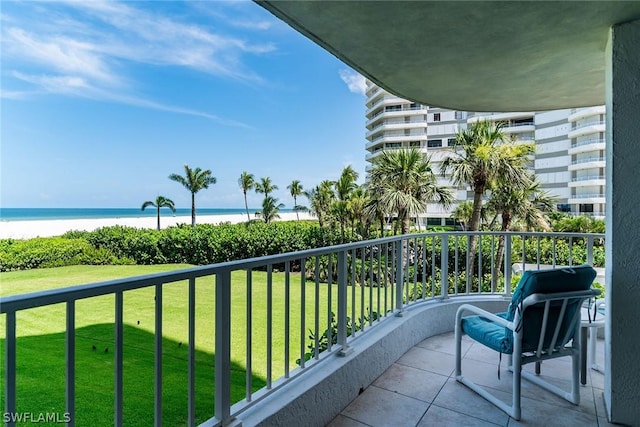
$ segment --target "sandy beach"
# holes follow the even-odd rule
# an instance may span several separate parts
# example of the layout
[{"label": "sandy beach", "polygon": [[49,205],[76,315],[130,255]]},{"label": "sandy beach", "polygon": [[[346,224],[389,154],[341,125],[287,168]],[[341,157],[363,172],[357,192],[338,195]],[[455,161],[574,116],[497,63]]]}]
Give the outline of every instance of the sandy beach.
[{"label": "sandy beach", "polygon": [[[156,228],[157,217],[129,217],[127,218],[104,218],[82,219],[47,220],[9,221],[0,221],[0,238],[27,239],[35,237],[45,237],[61,235],[70,230],[76,230],[91,231],[102,227],[118,225],[140,228]],[[196,224],[217,224],[227,222],[235,224],[247,221],[246,214],[235,214],[231,215],[197,215]],[[184,223],[191,224],[190,214],[185,216],[161,216],[160,222],[162,228]],[[292,212],[280,213],[280,221],[296,220],[296,213]],[[300,220],[314,218],[307,213],[299,213]]]}]

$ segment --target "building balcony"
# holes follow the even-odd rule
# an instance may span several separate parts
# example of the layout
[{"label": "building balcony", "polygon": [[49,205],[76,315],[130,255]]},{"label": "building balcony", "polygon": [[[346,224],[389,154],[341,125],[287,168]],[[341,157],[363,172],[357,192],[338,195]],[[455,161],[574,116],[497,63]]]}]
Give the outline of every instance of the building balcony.
[{"label": "building balcony", "polygon": [[424,129],[424,133],[426,134],[427,124],[426,122],[406,122],[402,120],[396,120],[394,121],[387,121],[381,122],[377,124],[370,130],[365,134],[365,138],[369,138],[374,135],[380,132],[397,130],[410,129]]},{"label": "building balcony", "polygon": [[466,122],[471,123],[483,120],[487,120],[495,122],[500,121],[508,122],[512,120],[531,119],[532,123],[536,112],[494,112],[492,113],[478,113],[468,118]]},{"label": "building balcony", "polygon": [[571,144],[571,146],[568,150],[568,154],[570,155],[588,152],[595,151],[604,151],[606,147],[606,139],[593,139],[575,142]]},{"label": "building balcony", "polygon": [[598,116],[606,113],[606,109],[604,105],[602,106],[588,107],[589,108],[572,109],[571,113],[568,117],[568,122],[576,122],[583,119],[594,116]]},{"label": "building balcony", "polygon": [[603,157],[592,157],[588,158],[575,160],[574,159],[568,167],[569,172],[570,171],[588,169],[601,168],[605,168],[606,164],[606,159]]},{"label": "building balcony", "polygon": [[396,119],[403,119],[407,117],[423,116],[428,113],[426,107],[408,107],[398,110],[387,111],[381,110],[371,116],[367,116],[367,120],[364,125],[368,128],[372,128],[381,125],[383,122]]},{"label": "building balcony", "polygon": [[568,132],[567,136],[571,139],[586,135],[603,133],[605,132],[606,122],[599,120],[591,121],[579,124],[575,124],[572,128],[572,130]]},{"label": "building balcony", "polygon": [[579,194],[571,195],[568,201],[571,204],[605,204],[605,197],[606,197],[604,193],[592,193],[590,194]]},{"label": "building balcony", "polygon": [[[252,425],[339,426],[356,421],[370,425],[457,425],[479,420],[506,426],[513,420],[453,380],[452,333],[457,306],[471,302],[493,312],[505,310],[511,296],[512,263],[529,268],[543,268],[541,246],[553,249],[553,265],[593,263],[596,249],[600,251],[604,235],[556,233],[479,233],[478,270],[464,279],[470,261],[463,251],[471,232],[445,232],[398,236],[258,258],[247,259],[101,283],[57,289],[36,293],[1,297],[0,311],[5,327],[5,353],[4,398],[6,414],[34,405],[23,392],[21,372],[30,371],[26,358],[16,365],[16,358],[30,338],[22,335],[24,324],[38,325],[38,311],[55,304],[61,305],[60,366],[64,366],[64,406],[56,409],[69,414],[73,426],[78,415],[75,403],[88,377],[75,371],[84,368],[75,320],[87,302],[96,298],[113,306],[113,339],[110,344],[113,366],[113,398],[98,402],[113,412],[113,420],[103,420],[105,425],[128,423],[125,414],[146,421],[144,425],[162,425],[165,411],[176,411],[174,403],[163,400],[163,377],[172,374],[163,369],[163,362],[173,348],[161,329],[176,309],[185,320],[185,386],[187,398],[179,424],[194,426]],[[532,425],[554,425],[550,420],[566,425],[595,425],[603,414],[600,389],[605,380],[591,372],[588,385],[582,387],[582,405],[573,407],[523,382],[523,420]],[[138,329],[127,306],[128,292],[149,292],[154,321],[149,345],[154,357],[147,371],[131,370],[127,359],[146,343],[126,341],[127,334]],[[496,378],[497,354],[465,341],[465,358],[480,383],[503,390],[509,383],[509,372],[504,365],[501,382]],[[153,409],[148,412],[128,402],[132,395],[123,393],[124,379],[134,382],[150,375],[155,385],[148,390]],[[172,310],[163,311],[163,290],[184,285],[184,305],[170,300]],[[546,361],[541,372],[562,381],[569,372],[564,361]],[[490,273],[499,270],[493,250],[500,236],[505,238],[504,271],[495,277]],[[196,317],[196,297],[215,300],[204,321]],[[212,349],[194,340],[198,328],[212,327]],[[216,379],[211,384],[195,383],[195,371],[211,369]],[[266,312],[254,312],[254,298],[266,298]],[[196,412],[195,402],[204,395],[211,404]],[[252,383],[258,372],[265,372],[261,388]],[[233,310],[238,310],[243,322],[232,326]],[[275,317],[275,307],[285,306],[283,318]],[[43,379],[42,393],[49,393],[52,385]],[[305,304],[295,305],[291,298],[295,292]],[[241,388],[240,397],[232,398],[232,388]],[[324,350],[319,347],[320,335],[327,338]],[[28,381],[32,383],[38,370],[31,370]],[[555,247],[566,247],[564,255],[555,252]],[[210,352],[206,363],[202,358],[201,351]],[[335,328],[326,328],[331,318]],[[307,340],[310,332],[317,340]]]},{"label": "building balcony", "polygon": [[596,186],[604,186],[606,183],[606,177],[603,175],[590,175],[586,176],[573,177],[572,180],[568,184],[569,187],[573,187]]}]

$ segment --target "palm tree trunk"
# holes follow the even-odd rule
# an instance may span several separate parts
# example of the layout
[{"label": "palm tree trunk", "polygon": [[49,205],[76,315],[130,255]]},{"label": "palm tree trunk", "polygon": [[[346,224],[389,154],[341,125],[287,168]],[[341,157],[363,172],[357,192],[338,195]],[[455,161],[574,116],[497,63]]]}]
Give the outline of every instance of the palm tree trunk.
[{"label": "palm tree trunk", "polygon": [[196,222],[196,218],[195,201],[195,193],[192,192],[191,197],[191,212],[192,222],[192,226],[195,226]]},{"label": "palm tree trunk", "polygon": [[[501,270],[502,266],[502,261],[504,253],[505,240],[505,236],[501,235],[499,239],[496,257],[496,262],[492,279],[492,292],[496,291],[498,275]],[[508,231],[510,227],[511,218],[511,214],[508,212],[502,212],[502,224],[501,231]],[[505,287],[509,286],[511,285],[505,282]]]},{"label": "palm tree trunk", "polygon": [[249,221],[251,220],[248,209],[247,198],[247,194],[245,190],[244,192],[244,196],[245,208],[248,220]]},{"label": "palm tree trunk", "polygon": [[[482,196],[484,191],[480,191],[479,192],[477,188],[474,194],[473,210],[471,220],[469,224],[469,231],[478,231],[480,226],[480,222],[482,205]],[[475,258],[476,253],[477,249],[477,235],[473,234],[470,238],[469,248],[470,260],[468,268],[468,271],[472,276],[474,272]]]},{"label": "palm tree trunk", "polygon": [[157,206],[157,229],[159,232],[160,228],[160,206]]},{"label": "palm tree trunk", "polygon": [[295,195],[294,198],[294,209],[296,212],[297,221],[299,221],[299,213],[297,207],[297,199]]}]

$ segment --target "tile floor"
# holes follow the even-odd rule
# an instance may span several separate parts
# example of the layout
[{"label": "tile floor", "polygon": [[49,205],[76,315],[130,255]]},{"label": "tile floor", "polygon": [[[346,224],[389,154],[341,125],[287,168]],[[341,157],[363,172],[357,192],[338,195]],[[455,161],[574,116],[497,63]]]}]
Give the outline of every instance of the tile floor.
[{"label": "tile floor", "polygon": [[[604,410],[603,398],[604,378],[602,374],[590,369],[586,387],[581,385],[581,404],[576,406],[522,379],[522,417],[520,421],[516,421],[472,391],[456,381],[453,375],[455,347],[453,332],[429,338],[412,348],[355,399],[330,423],[329,427],[369,427],[480,426],[542,426],[546,427],[561,426],[573,427],[608,426]],[[506,368],[507,358],[503,357],[501,368],[501,380],[497,379],[498,354],[464,337],[462,350],[464,354],[462,372],[477,383],[490,387],[506,401],[510,401],[511,374]],[[571,362],[569,357],[547,361],[542,364],[542,374],[562,387],[569,388]],[[602,364],[604,342],[599,339],[597,360]],[[534,370],[532,364],[524,366],[526,370]]]}]

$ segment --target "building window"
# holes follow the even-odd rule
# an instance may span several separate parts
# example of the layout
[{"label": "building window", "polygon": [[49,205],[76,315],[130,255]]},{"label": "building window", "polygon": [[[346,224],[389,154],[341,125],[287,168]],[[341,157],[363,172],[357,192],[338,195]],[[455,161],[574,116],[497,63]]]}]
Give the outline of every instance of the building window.
[{"label": "building window", "polygon": [[560,212],[571,212],[571,208],[570,204],[557,204],[557,210]]},{"label": "building window", "polygon": [[432,139],[427,141],[427,147],[442,147],[442,140],[440,139]]},{"label": "building window", "polygon": [[448,146],[452,147],[455,146],[456,139],[454,138],[448,138]]},{"label": "building window", "polygon": [[579,207],[579,211],[582,213],[593,213],[593,204],[580,204]]},{"label": "building window", "polygon": [[455,119],[458,120],[463,120],[467,118],[467,116],[466,112],[460,111],[455,111]]},{"label": "building window", "polygon": [[441,114],[439,113],[434,113],[433,117],[433,121],[436,122],[442,121],[441,120]]},{"label": "building window", "polygon": [[385,143],[385,148],[393,149],[396,148],[401,148],[401,143],[387,143],[386,145]]},{"label": "building window", "polygon": [[414,147],[419,148],[420,146],[420,141],[410,141],[409,144],[410,147]]}]

